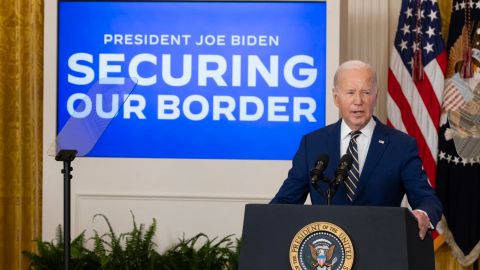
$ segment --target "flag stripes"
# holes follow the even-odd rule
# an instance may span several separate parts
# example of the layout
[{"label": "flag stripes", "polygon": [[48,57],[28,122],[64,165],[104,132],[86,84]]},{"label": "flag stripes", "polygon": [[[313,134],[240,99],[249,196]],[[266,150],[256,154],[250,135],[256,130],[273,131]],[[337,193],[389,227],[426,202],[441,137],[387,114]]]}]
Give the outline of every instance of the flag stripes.
[{"label": "flag stripes", "polygon": [[[437,4],[433,1],[411,1],[403,0],[394,46],[390,61],[390,68],[388,74],[388,89],[387,104],[388,116],[387,123],[392,126],[409,134],[417,140],[419,151],[428,180],[432,186],[435,186],[436,174],[436,159],[438,151],[438,135],[441,113],[441,106],[443,99],[443,92],[444,80],[447,64],[447,59],[440,33],[439,15]],[[413,76],[413,67],[423,69],[424,78],[417,78]],[[414,59],[416,55],[421,52],[421,58]]]}]

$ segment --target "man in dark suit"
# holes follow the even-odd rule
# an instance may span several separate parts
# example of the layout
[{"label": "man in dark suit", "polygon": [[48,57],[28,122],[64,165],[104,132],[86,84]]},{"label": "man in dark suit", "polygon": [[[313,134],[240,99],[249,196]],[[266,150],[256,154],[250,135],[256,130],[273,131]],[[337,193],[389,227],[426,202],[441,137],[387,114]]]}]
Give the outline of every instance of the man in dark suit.
[{"label": "man in dark suit", "polygon": [[[353,164],[343,184],[339,188],[332,200],[332,205],[399,206],[405,193],[418,221],[419,235],[423,239],[429,227],[437,224],[441,217],[442,207],[434,191],[429,185],[418,154],[418,148],[415,139],[402,132],[382,124],[377,118],[373,117],[373,113],[377,98],[377,85],[376,72],[370,65],[360,61],[349,61],[342,64],[335,73],[333,94],[335,105],[339,108],[341,119],[337,122],[303,136],[298,150],[294,157],[291,168],[285,181],[271,203],[303,204],[309,192],[313,204],[326,204],[326,198],[318,193],[312,185],[310,179],[310,171],[315,167],[317,159],[320,154],[327,154],[330,158],[329,165],[324,174],[332,180],[340,157],[347,153],[353,157]],[[328,188],[328,183],[319,181],[320,188],[324,193]]]}]

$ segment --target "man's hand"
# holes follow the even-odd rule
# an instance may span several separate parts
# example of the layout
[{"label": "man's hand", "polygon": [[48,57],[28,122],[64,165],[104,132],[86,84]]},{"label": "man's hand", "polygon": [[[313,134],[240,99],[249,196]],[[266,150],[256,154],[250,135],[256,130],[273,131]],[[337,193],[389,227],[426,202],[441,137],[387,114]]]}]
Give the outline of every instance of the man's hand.
[{"label": "man's hand", "polygon": [[430,226],[430,220],[428,216],[424,211],[418,210],[413,210],[412,212],[416,219],[417,219],[419,231],[419,237],[423,240],[425,237],[427,231]]}]

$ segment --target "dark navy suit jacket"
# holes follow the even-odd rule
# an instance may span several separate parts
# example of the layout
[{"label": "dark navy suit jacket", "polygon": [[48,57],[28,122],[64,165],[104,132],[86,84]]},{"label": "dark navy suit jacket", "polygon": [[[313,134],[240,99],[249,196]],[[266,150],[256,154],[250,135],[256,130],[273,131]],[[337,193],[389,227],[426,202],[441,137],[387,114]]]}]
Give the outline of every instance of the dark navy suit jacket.
[{"label": "dark navy suit jacket", "polygon": [[[352,203],[347,198],[344,185],[341,185],[332,200],[333,205],[399,206],[405,193],[412,208],[426,211],[432,223],[435,226],[442,216],[442,206],[434,191],[428,184],[418,153],[418,147],[415,139],[404,133],[383,124],[375,118],[376,123],[355,196]],[[341,120],[333,124],[320,129],[303,136],[299,147],[292,162],[292,166],[285,181],[271,203],[298,204],[303,204],[309,192],[313,204],[326,204],[326,198],[318,193],[310,182],[310,171],[315,165],[316,160],[320,154],[327,154],[330,158],[329,165],[323,174],[333,179],[336,168],[340,158],[340,138]],[[321,182],[320,187],[325,192],[328,188],[328,183]]]}]

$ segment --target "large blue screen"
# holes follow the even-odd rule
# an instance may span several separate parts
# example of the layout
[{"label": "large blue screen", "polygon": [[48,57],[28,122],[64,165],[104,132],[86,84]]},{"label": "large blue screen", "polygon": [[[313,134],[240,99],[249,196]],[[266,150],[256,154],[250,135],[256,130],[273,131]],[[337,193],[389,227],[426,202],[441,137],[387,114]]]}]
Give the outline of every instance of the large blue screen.
[{"label": "large blue screen", "polygon": [[[60,1],[58,23],[58,76],[57,133],[60,133],[70,119],[90,121],[94,119],[105,119],[110,122],[86,156],[97,157],[127,157],[217,159],[287,160],[292,158],[302,135],[325,125],[326,2],[94,2]],[[74,135],[70,140],[80,140],[85,131],[69,131]],[[123,89],[132,85],[132,80],[137,84],[132,91]],[[90,94],[92,87],[97,88],[94,95]],[[122,89],[116,95],[112,88]]]}]

